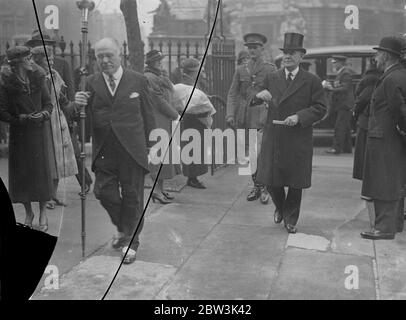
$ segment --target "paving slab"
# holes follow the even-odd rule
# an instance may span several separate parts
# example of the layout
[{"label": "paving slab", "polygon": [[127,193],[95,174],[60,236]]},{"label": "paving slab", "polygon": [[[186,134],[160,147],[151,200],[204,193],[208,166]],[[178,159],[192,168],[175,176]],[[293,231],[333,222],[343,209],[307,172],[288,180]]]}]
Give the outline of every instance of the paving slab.
[{"label": "paving slab", "polygon": [[277,232],[266,227],[252,226],[224,225],[220,224],[215,228],[175,276],[174,280],[158,295],[157,299],[216,299],[266,299],[271,284],[276,275],[277,268],[287,237],[286,232]]},{"label": "paving slab", "polygon": [[[288,248],[284,254],[277,278],[270,291],[269,299],[282,300],[292,300],[296,299],[305,300],[356,300],[375,299],[376,295],[375,290],[375,280],[373,270],[372,259],[367,257],[362,257],[324,252],[320,252],[293,248]],[[345,283],[346,279],[349,275],[345,273],[347,266],[355,266],[358,268],[359,282],[359,289],[346,289]]]},{"label": "paving slab", "polygon": [[406,300],[406,254],[405,256],[406,248],[406,232],[397,234],[395,240],[374,241],[376,251],[376,255],[378,274],[380,285],[380,299],[385,300]]},{"label": "paving slab", "polygon": [[298,233],[294,234],[290,234],[287,242],[286,247],[293,247],[311,250],[323,251],[327,251],[330,245],[330,241],[329,240],[325,238],[320,236],[301,233]]},{"label": "paving slab", "polygon": [[[109,285],[119,265],[119,260],[113,257],[107,256],[94,256],[74,268],[59,280],[59,290],[51,290],[43,288],[34,300],[58,300],[62,299],[77,300],[100,300],[103,296]],[[123,265],[111,289],[105,299],[120,300],[149,300],[154,298],[161,289],[174,275],[176,268],[171,266],[140,261],[137,261],[130,265]]]}]

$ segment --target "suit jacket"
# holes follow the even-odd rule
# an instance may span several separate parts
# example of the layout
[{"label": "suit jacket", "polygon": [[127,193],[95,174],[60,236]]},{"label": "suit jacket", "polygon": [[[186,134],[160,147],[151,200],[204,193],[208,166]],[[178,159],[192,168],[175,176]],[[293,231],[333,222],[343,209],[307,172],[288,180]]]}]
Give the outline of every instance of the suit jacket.
[{"label": "suit jacket", "polygon": [[406,148],[402,144],[400,136],[396,127],[398,126],[404,131],[406,131],[406,71],[400,64],[396,64],[384,73],[377,83],[370,103],[367,145],[362,190],[362,194],[371,198],[386,201],[394,201],[401,198],[401,188],[404,183],[406,158]]},{"label": "suit jacket", "polygon": [[149,134],[156,126],[151,102],[149,96],[149,91],[147,79],[142,74],[129,70],[125,69],[123,75],[115,93],[114,97],[112,97],[101,72],[97,73],[87,78],[87,89],[91,94],[88,105],[87,112],[91,119],[93,139],[93,165],[92,167],[94,171],[94,162],[100,151],[107,137],[112,130],[125,149],[136,162],[148,172],[148,153],[147,148],[153,144],[149,142]]},{"label": "suit jacket", "polygon": [[354,90],[352,80],[352,74],[351,70],[347,67],[343,67],[339,72],[336,77],[334,83],[332,91],[331,104],[332,102],[332,111],[345,110],[351,110],[354,106]]},{"label": "suit jacket", "polygon": [[[282,69],[274,73],[267,74],[264,83],[265,88],[272,94],[272,101],[269,105],[268,116],[259,157],[257,178],[258,182],[275,187],[282,186],[287,186],[300,189],[311,187],[312,158],[313,154],[313,131],[312,124],[322,119],[326,111],[326,97],[319,78],[301,68],[288,88],[287,85],[285,71]],[[293,127],[273,124],[273,120],[283,120],[294,114],[298,115],[299,121],[297,125]]]},{"label": "suit jacket", "polygon": [[234,117],[237,127],[242,128],[246,128],[248,124],[248,116],[247,114],[249,106],[254,99],[256,94],[264,89],[264,80],[267,74],[277,70],[275,65],[260,60],[255,63],[251,59],[247,65],[242,65],[237,68],[230,88],[228,93],[227,102],[227,111],[226,118]]},{"label": "suit jacket", "polygon": [[54,59],[54,63],[53,68],[57,71],[64,81],[66,86],[66,93],[69,100],[72,101],[74,100],[75,91],[75,87],[73,77],[70,66],[69,66],[68,62],[63,59],[64,58],[55,57]]}]

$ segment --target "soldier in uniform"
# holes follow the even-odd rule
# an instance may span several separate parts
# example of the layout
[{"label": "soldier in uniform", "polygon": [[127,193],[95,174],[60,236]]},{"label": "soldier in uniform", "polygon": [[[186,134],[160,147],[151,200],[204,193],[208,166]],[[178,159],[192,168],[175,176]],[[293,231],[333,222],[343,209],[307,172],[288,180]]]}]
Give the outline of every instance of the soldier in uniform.
[{"label": "soldier in uniform", "polygon": [[323,87],[332,93],[332,103],[331,107],[333,113],[336,113],[335,133],[332,148],[325,152],[335,154],[346,153],[352,153],[351,128],[351,124],[352,110],[355,104],[353,84],[352,83],[352,72],[346,65],[346,56],[334,55],[332,59],[333,66],[337,73],[333,86],[328,83]]},{"label": "soldier in uniform", "polygon": [[[263,84],[266,75],[277,70],[276,66],[270,63],[263,61],[262,55],[267,38],[264,35],[256,33],[249,33],[244,36],[245,45],[248,49],[250,58],[247,64],[243,64],[238,67],[235,73],[228,95],[226,120],[228,125],[233,128],[244,129],[258,129],[257,142],[257,155],[259,155],[264,125],[266,121],[267,111],[266,105],[264,101],[256,98],[256,94],[264,89]],[[266,187],[256,182],[256,169],[252,176],[254,182],[254,186],[247,198],[248,201],[254,201],[260,198],[262,203],[266,204],[269,200],[269,194]]]}]

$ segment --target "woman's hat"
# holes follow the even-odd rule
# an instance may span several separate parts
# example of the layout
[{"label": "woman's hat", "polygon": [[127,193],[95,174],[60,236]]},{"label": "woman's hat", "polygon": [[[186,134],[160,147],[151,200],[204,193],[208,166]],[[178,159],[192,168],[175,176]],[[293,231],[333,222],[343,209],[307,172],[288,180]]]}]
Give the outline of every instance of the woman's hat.
[{"label": "woman's hat", "polygon": [[243,50],[238,53],[237,61],[240,62],[242,59],[249,58],[249,53],[247,51]]},{"label": "woman's hat", "polygon": [[6,57],[9,63],[17,60],[30,55],[30,48],[29,48],[25,46],[16,46],[12,48],[11,48],[6,51]]},{"label": "woman's hat", "polygon": [[200,68],[200,61],[194,58],[187,58],[182,62],[181,67],[183,70],[194,71],[198,71]]},{"label": "woman's hat", "polygon": [[31,39],[27,41],[25,45],[31,47],[43,46],[44,44],[47,45],[53,45],[57,42],[56,41],[51,39],[51,38],[48,34],[44,33],[42,33],[43,38],[42,36],[41,38],[41,32],[40,34],[39,30],[34,30],[31,36]]},{"label": "woman's hat", "polygon": [[304,35],[299,33],[285,33],[284,38],[284,43],[283,48],[280,48],[280,50],[289,50],[302,51],[302,52],[306,53],[306,49],[303,46]]},{"label": "woman's hat", "polygon": [[160,61],[160,60],[164,59],[163,53],[157,50],[150,50],[146,55],[146,64],[150,64],[156,61]]},{"label": "woman's hat", "polygon": [[389,36],[381,39],[381,40],[378,47],[373,47],[374,50],[378,50],[388,52],[396,55],[400,57],[402,54],[402,50],[403,44],[401,40],[397,37],[393,36]]}]

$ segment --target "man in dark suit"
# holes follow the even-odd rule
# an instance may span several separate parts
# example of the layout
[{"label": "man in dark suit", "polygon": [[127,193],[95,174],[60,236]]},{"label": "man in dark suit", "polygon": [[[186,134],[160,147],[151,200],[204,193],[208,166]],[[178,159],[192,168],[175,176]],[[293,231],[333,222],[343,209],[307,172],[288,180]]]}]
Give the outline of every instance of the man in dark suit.
[{"label": "man in dark suit", "polygon": [[376,56],[377,68],[384,72],[375,87],[370,104],[367,143],[363,176],[362,196],[372,198],[375,210],[375,227],[370,231],[360,233],[363,238],[376,240],[381,239],[394,239],[396,233],[403,231],[403,214],[400,202],[405,197],[401,189],[405,183],[406,145],[406,71],[400,63],[402,44],[398,37],[384,37],[380,42],[379,46],[374,48],[377,52]]},{"label": "man in dark suit", "polygon": [[[138,238],[143,226],[142,220],[144,191],[144,177],[148,170],[148,160],[149,134],[156,127],[148,91],[147,79],[141,74],[130,70],[123,70],[121,65],[120,46],[116,39],[104,38],[95,45],[96,59],[101,71],[87,78],[87,92],[77,92],[75,98],[75,102],[80,105],[87,105],[87,114],[91,117],[93,142],[93,150],[92,169],[95,173],[96,178],[94,191],[96,197],[107,211],[118,232],[113,241],[113,248],[122,249],[122,256],[126,264],[134,262],[139,243]],[[139,224],[133,243],[128,247],[138,224]]]},{"label": "man in dark suit", "polygon": [[[265,100],[269,102],[268,116],[258,166],[258,181],[268,186],[274,203],[276,207],[274,218],[275,224],[284,221],[286,230],[290,233],[296,233],[296,226],[299,216],[302,194],[302,189],[311,187],[311,182],[313,147],[313,124],[323,118],[326,110],[326,102],[325,95],[320,79],[316,76],[298,67],[306,51],[303,47],[303,35],[296,33],[286,33],[283,51],[283,62],[284,68],[274,73],[268,73],[263,83],[266,89],[257,94],[257,98]],[[285,187],[288,187],[288,194],[285,193]]]},{"label": "man in dark suit", "polygon": [[354,90],[352,82],[352,72],[346,65],[346,56],[334,55],[332,58],[333,67],[337,74],[333,85],[327,82],[324,88],[332,93],[331,102],[331,112],[336,114],[335,133],[332,148],[325,152],[335,154],[346,153],[352,153],[351,128],[352,110],[354,106]]}]

